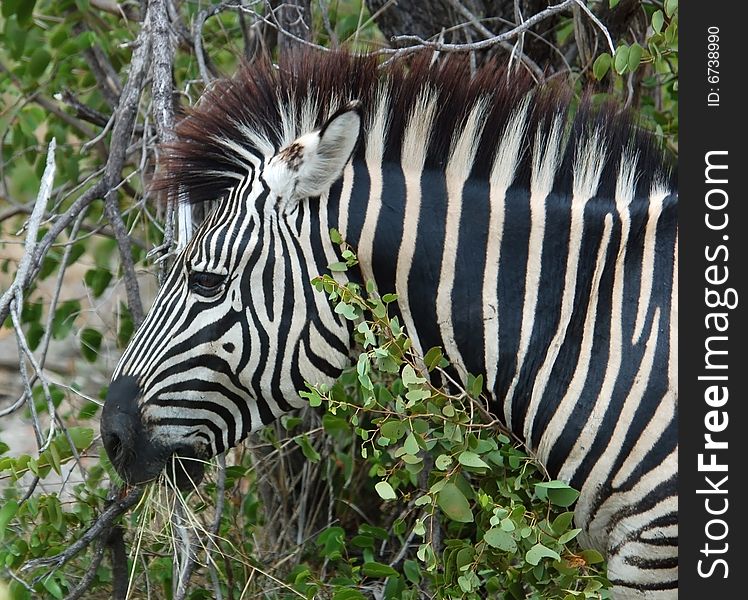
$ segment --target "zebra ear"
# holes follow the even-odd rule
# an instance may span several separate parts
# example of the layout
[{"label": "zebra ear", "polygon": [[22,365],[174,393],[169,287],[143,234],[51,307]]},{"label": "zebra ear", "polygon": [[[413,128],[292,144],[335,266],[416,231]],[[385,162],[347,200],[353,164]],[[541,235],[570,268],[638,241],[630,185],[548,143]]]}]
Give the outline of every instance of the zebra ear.
[{"label": "zebra ear", "polygon": [[297,199],[319,196],[328,190],[339,177],[350,158],[357,142],[361,126],[360,103],[356,101],[345,105],[334,113],[323,125],[320,129],[300,137],[277,153],[270,161],[264,177],[271,189],[280,195]]}]

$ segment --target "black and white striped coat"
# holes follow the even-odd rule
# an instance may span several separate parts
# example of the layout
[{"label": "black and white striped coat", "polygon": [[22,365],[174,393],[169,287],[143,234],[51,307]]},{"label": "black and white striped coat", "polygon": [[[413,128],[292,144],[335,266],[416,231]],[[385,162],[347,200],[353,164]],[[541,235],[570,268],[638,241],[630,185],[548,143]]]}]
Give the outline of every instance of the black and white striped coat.
[{"label": "black and white striped coat", "polygon": [[363,278],[398,294],[398,311],[418,352],[441,344],[459,377],[484,372],[486,392],[497,414],[524,440],[553,474],[582,490],[574,516],[585,535],[582,541],[607,553],[616,598],[672,598],[677,594],[677,202],[671,172],[650,140],[614,112],[583,107],[570,116],[568,92],[534,88],[489,64],[471,78],[463,62],[453,60],[436,69],[428,57],[381,71],[373,59],[308,54],[277,70],[267,63],[246,67],[235,79],[218,84],[178,126],[178,142],[167,149],[158,186],[172,194],[187,194],[193,202],[215,199],[218,204],[181,253],[147,317],[126,350],[114,374],[102,420],[102,435],[113,462],[127,480],[141,481],[154,477],[173,453],[206,458],[235,445],[249,433],[303,402],[296,393],[306,382],[331,382],[349,362],[350,329],[309,282],[337,258],[328,231],[334,226],[357,251]]}]

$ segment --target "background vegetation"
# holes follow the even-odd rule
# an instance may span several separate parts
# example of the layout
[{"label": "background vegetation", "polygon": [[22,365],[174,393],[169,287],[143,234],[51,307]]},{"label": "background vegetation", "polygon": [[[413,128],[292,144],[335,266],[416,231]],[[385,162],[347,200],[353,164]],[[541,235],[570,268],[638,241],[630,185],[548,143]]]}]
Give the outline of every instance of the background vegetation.
[{"label": "background vegetation", "polygon": [[[256,0],[1,0],[0,35],[0,373],[0,598],[335,598],[594,598],[607,596],[602,556],[579,548],[571,518],[576,491],[549,478],[508,433],[502,431],[480,396],[482,379],[478,373],[465,386],[433,387],[426,371],[439,373],[446,363],[438,348],[414,358],[406,334],[388,313],[389,290],[342,288],[322,272],[314,284],[356,328],[360,351],[333,389],[308,388],[309,409],[286,417],[218,460],[201,488],[181,495],[166,484],[123,490],[101,449],[97,421],[109,374],[143,314],[179,240],[178,208],[147,196],[160,142],[169,140],[179,106],[194,104],[209,82],[263,51],[276,57],[293,45],[308,44],[380,52],[383,59],[426,45],[440,50],[440,61],[453,51],[470,52],[474,64],[498,55],[542,79],[566,78],[577,94],[591,89],[595,101],[612,100],[630,109],[673,153],[677,153],[678,0],[565,1],[550,7],[537,0],[399,0],[297,0],[285,3]],[[331,269],[356,269],[355,252],[332,232],[342,257]]]}]

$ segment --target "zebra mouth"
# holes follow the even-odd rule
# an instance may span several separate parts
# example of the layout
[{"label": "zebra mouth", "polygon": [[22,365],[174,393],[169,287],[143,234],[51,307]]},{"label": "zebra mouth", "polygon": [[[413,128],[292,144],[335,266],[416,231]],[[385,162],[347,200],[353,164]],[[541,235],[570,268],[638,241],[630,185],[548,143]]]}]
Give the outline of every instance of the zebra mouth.
[{"label": "zebra mouth", "polygon": [[164,472],[167,478],[181,491],[187,491],[196,489],[203,479],[205,472],[205,461],[200,457],[190,448],[185,448],[174,452],[167,460],[164,468]]}]

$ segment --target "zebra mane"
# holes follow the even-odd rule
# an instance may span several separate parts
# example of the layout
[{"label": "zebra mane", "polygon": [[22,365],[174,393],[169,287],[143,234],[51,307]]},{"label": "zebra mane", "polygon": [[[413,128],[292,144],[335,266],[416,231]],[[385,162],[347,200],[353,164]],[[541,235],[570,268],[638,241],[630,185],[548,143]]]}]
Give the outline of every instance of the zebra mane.
[{"label": "zebra mane", "polygon": [[[673,190],[675,186],[674,168],[652,135],[642,132],[627,114],[611,106],[593,108],[589,95],[577,103],[569,86],[557,82],[537,87],[526,73],[507,73],[506,67],[492,60],[472,74],[467,57],[453,55],[438,63],[430,52],[408,59],[395,60],[383,68],[377,57],[306,50],[292,55],[276,67],[266,58],[243,64],[233,78],[213,82],[195,107],[186,109],[176,128],[176,141],[164,145],[152,189],[196,203],[217,198],[245,177],[257,152],[268,158],[300,136],[320,126],[345,102],[360,100],[364,127],[355,155],[364,159],[369,151],[389,161],[406,163],[411,155],[428,169],[464,169],[463,177],[505,179],[507,184],[529,187],[545,176],[544,189],[571,194],[576,186],[593,186],[592,194],[612,198],[622,172],[636,182],[636,196],[648,196],[653,188]],[[508,163],[511,173],[496,173]],[[501,147],[510,142],[511,151]]]}]

